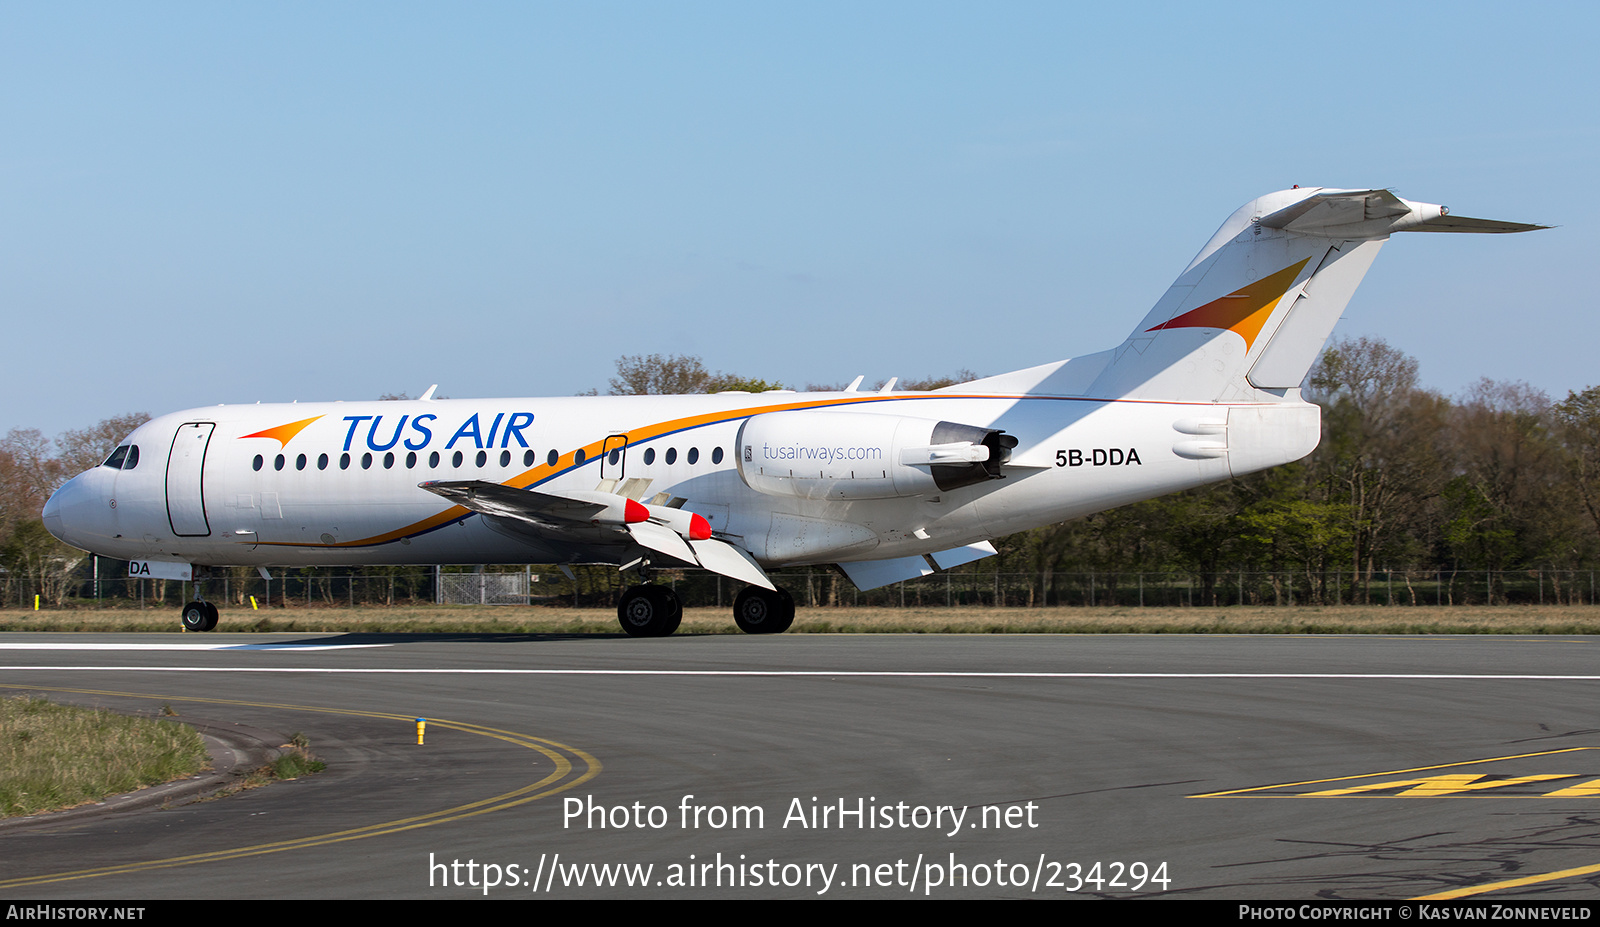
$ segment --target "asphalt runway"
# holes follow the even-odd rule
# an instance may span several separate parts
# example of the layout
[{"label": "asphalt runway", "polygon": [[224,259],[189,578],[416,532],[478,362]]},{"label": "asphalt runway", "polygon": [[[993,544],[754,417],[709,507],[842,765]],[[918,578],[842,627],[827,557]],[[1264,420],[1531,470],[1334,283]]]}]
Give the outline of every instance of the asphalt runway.
[{"label": "asphalt runway", "polygon": [[[637,641],[620,637],[337,635],[8,635],[0,643],[0,695],[34,690],[67,701],[149,711],[168,703],[184,720],[243,725],[276,740],[301,731],[330,766],[326,773],[205,803],[0,827],[1,886],[8,897],[45,899],[930,897],[953,898],[1152,896],[1223,899],[1412,899],[1458,892],[1481,899],[1590,900],[1600,895],[1600,639],[1551,637],[854,635],[710,636]],[[415,744],[416,716],[430,719],[425,745]]]}]

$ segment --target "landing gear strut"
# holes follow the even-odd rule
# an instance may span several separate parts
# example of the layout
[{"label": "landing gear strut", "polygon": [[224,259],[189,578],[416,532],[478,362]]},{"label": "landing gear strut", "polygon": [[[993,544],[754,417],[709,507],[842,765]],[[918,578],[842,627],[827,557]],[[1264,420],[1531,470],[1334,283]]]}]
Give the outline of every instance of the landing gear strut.
[{"label": "landing gear strut", "polygon": [[181,613],[181,624],[185,630],[198,632],[211,631],[217,626],[219,619],[219,613],[217,608],[214,604],[201,600],[196,600],[185,605]]},{"label": "landing gear strut", "polygon": [[793,599],[788,592],[780,588],[774,591],[755,586],[748,586],[737,596],[734,606],[734,619],[740,630],[750,634],[772,634],[785,632],[792,624],[795,612]]},{"label": "landing gear strut", "polygon": [[682,604],[676,594],[668,587],[650,584],[631,586],[624,591],[618,606],[618,618],[623,630],[631,637],[659,637],[671,635],[679,626],[682,616]]}]

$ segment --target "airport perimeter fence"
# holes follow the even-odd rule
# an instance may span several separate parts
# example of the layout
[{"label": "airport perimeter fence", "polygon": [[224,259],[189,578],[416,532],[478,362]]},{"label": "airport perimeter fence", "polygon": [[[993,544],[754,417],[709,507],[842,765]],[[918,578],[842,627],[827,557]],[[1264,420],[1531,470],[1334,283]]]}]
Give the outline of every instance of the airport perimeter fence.
[{"label": "airport perimeter fence", "polygon": [[[943,572],[863,592],[837,571],[818,568],[774,572],[773,577],[803,607],[1181,607],[1367,604],[1391,606],[1584,605],[1600,603],[1600,570],[1540,568],[1495,571],[1434,568],[1386,569],[1356,577],[1340,569],[1317,575],[1246,567],[1205,575],[1180,572]],[[622,589],[638,580],[611,567],[573,567],[571,576],[553,566],[485,567],[274,568],[267,579],[252,568],[218,569],[204,585],[205,597],[225,607],[337,607],[445,604],[613,608]],[[126,578],[126,563],[87,557],[71,579],[42,600],[45,606],[178,608],[195,595],[192,582]],[[651,580],[673,588],[690,606],[729,606],[744,584],[700,570],[655,570]],[[0,574],[4,604],[31,608],[37,587],[22,577]]]}]

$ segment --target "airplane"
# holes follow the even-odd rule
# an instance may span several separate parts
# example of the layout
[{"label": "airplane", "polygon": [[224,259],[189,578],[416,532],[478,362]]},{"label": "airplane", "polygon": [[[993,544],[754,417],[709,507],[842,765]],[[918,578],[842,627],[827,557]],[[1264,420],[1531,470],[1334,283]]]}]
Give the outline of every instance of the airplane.
[{"label": "airplane", "polygon": [[[700,567],[746,583],[734,603],[734,621],[747,633],[779,633],[793,623],[794,603],[769,570],[833,563],[862,591],[994,556],[999,537],[1295,461],[1313,451],[1320,439],[1320,407],[1301,399],[1301,385],[1382,244],[1395,232],[1506,233],[1548,227],[1452,216],[1445,207],[1403,200],[1387,189],[1295,188],[1256,198],[1233,213],[1119,347],[926,392],[859,389],[861,377],[842,391],[481,400],[420,399],[407,401],[226,405],[167,414],[138,427],[103,463],[60,486],[42,511],[48,531],[69,545],[130,563],[132,575],[203,580],[212,568],[346,565],[483,563],[612,564],[638,577],[620,596],[618,622],[631,637],[669,636],[679,625],[683,605],[670,587],[649,582],[651,568]],[[198,592],[180,616],[187,630],[215,629],[219,611]]]}]

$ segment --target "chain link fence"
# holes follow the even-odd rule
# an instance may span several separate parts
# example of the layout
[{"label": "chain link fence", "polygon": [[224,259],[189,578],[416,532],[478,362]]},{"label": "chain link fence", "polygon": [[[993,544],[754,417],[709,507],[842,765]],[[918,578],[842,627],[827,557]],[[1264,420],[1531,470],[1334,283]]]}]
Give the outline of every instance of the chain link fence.
[{"label": "chain link fence", "polygon": [[[1599,602],[1596,570],[1541,568],[1493,571],[1438,568],[1385,569],[1357,575],[1338,570],[1317,574],[1240,567],[1207,575],[1178,572],[985,572],[963,568],[863,592],[833,569],[778,571],[772,577],[804,607],[1181,607],[1367,604],[1400,606],[1587,605]],[[221,605],[271,607],[337,607],[442,604],[481,605],[549,605],[614,608],[619,592],[637,579],[612,567],[572,567],[570,573],[548,566],[489,567],[485,566],[275,569],[267,580],[253,568],[218,569],[204,585],[205,596]],[[195,596],[193,582],[126,578],[126,563],[86,556],[54,600],[74,606],[178,607]],[[651,579],[670,586],[690,605],[729,606],[744,584],[701,570],[656,570]],[[31,607],[38,590],[26,578],[0,574],[0,597],[6,605]]]}]

